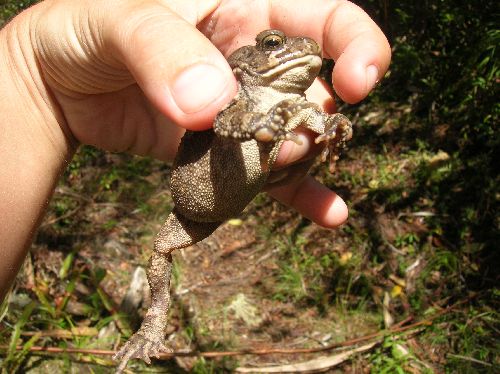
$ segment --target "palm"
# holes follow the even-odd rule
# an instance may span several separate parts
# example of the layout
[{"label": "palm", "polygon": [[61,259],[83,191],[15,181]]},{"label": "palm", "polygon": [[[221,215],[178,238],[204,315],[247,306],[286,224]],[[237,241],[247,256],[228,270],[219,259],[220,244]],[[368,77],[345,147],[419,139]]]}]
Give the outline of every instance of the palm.
[{"label": "palm", "polygon": [[179,139],[182,134],[183,130],[172,124],[166,117],[162,115],[150,104],[137,84],[133,84],[127,87],[107,93],[87,95],[83,95],[76,99],[66,97],[56,93],[59,98],[59,102],[64,110],[66,119],[74,137],[81,143],[93,145],[99,148],[115,152],[128,152],[141,155],[149,155],[164,160],[171,160],[175,154],[177,141],[172,141],[172,138]]},{"label": "palm", "polygon": [[[86,77],[90,82],[97,80],[102,85],[90,94],[78,92],[80,87],[76,83],[62,91],[56,84],[53,90],[63,111],[70,130],[79,143],[90,144],[103,149],[118,152],[125,151],[142,155],[149,155],[164,160],[172,159],[175,153],[177,144],[183,131],[165,116],[160,113],[146,98],[143,92],[130,75],[124,75],[124,69],[119,69],[121,85],[114,79],[109,80],[110,87],[106,86],[108,77],[102,77],[102,72],[98,69],[95,77]],[[224,1],[217,10],[203,21],[198,27],[211,41],[226,56],[239,46],[253,43],[254,36],[263,29],[270,27],[269,22],[261,23],[253,22],[257,19],[264,20],[269,19],[268,10],[265,6],[255,6],[256,2]],[[98,56],[106,51],[97,50],[93,52]],[[91,67],[85,67],[86,74],[95,68]],[[74,66],[70,66],[67,71],[74,73]],[[72,91],[70,95],[63,94],[68,88]],[[260,14],[255,14],[256,8]],[[71,74],[68,81],[71,83]],[[211,118],[204,119],[209,122]],[[60,69],[64,69],[63,63]]]}]

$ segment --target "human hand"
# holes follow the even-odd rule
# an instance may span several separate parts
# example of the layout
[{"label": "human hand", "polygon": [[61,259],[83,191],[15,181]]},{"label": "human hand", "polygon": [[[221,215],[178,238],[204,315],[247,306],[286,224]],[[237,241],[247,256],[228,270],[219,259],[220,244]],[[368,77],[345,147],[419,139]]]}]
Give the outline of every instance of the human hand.
[{"label": "human hand", "polygon": [[[5,29],[11,38],[19,36],[20,49],[27,53],[25,60],[31,73],[24,83],[43,98],[46,116],[53,116],[68,142],[90,144],[112,151],[126,151],[168,160],[174,157],[183,128],[197,130],[208,128],[216,114],[236,93],[236,81],[224,58],[239,46],[253,44],[255,35],[264,29],[277,28],[291,35],[308,35],[322,45],[325,55],[337,61],[332,75],[335,90],[346,102],[355,102],[364,98],[386,70],[390,59],[390,49],[381,31],[361,9],[346,1],[255,1],[237,0],[215,1],[151,1],[90,0],[77,2],[66,0],[48,0],[37,5],[22,16],[25,20]],[[309,177],[288,185],[270,190],[271,194],[321,225],[333,228],[347,219],[347,209],[344,202],[334,193]],[[304,134],[304,145],[284,144],[276,165],[281,167],[309,156],[313,142]],[[317,82],[308,96],[331,110],[331,98],[326,88]]]}]

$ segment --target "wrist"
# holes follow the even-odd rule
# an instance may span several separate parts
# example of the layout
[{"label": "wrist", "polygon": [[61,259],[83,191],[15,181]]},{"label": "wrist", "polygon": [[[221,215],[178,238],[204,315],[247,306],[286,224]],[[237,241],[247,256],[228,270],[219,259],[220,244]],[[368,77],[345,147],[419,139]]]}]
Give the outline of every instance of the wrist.
[{"label": "wrist", "polygon": [[14,19],[0,31],[0,114],[0,157],[2,164],[0,171],[0,259],[0,300],[14,278],[35,233],[59,177],[74,152],[75,146],[67,132],[63,114],[46,86],[36,60],[31,43],[32,33],[30,25],[33,15],[31,9]]}]

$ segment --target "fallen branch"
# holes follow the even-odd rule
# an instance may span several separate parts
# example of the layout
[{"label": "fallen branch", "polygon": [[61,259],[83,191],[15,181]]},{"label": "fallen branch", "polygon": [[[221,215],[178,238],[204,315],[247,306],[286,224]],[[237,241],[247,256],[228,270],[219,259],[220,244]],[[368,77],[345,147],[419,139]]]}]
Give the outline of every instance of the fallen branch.
[{"label": "fallen branch", "polygon": [[[472,299],[474,296],[462,301],[456,303],[444,309],[425,319],[405,326],[401,326],[402,323],[397,324],[388,329],[338,343],[335,343],[321,347],[311,348],[263,348],[259,349],[255,348],[244,349],[233,351],[209,351],[205,352],[193,351],[183,351],[167,352],[159,354],[159,359],[169,359],[173,357],[204,357],[208,358],[247,355],[293,354],[306,353],[315,353],[329,351],[335,349],[348,347],[367,342],[393,334],[398,334],[424,326],[428,326],[432,325],[432,321],[438,318]],[[46,347],[38,346],[33,346],[28,351],[33,352],[62,353],[68,353],[94,355],[114,355],[116,350],[108,350],[73,348]],[[9,345],[0,345],[0,351],[8,351]],[[16,350],[22,350],[24,346],[16,346]],[[409,320],[409,318],[403,321]]]},{"label": "fallen branch", "polygon": [[[263,348],[259,349],[255,348],[244,349],[233,351],[208,351],[204,352],[194,351],[180,351],[160,353],[158,359],[168,359],[174,357],[191,357],[196,356],[210,358],[228,356],[251,355],[289,354],[310,353],[316,353],[335,349],[348,347],[388,335],[391,333],[398,334],[424,325],[430,325],[430,323],[423,323],[423,321],[397,329],[385,330],[342,342],[336,343],[321,347],[311,348]],[[96,355],[113,355],[117,352],[113,350],[90,349],[78,348],[68,348],[50,347],[34,346],[29,349],[33,352],[66,353],[74,353]],[[8,350],[8,345],[0,345],[0,350]],[[17,346],[15,350],[22,350],[23,346]]]},{"label": "fallen branch", "polygon": [[38,332],[30,331],[21,333],[22,336],[33,336],[37,334],[41,337],[48,337],[58,339],[70,339],[77,336],[97,336],[99,332],[96,328],[88,327],[74,327],[69,330],[63,329],[58,329],[43,331],[36,331]]}]

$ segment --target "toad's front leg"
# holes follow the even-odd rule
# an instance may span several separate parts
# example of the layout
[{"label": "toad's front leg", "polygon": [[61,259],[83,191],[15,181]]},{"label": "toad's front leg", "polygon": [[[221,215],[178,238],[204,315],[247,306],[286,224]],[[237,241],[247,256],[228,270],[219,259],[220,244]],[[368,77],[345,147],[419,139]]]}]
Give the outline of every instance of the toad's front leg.
[{"label": "toad's front leg", "polygon": [[325,147],[321,155],[322,162],[326,161],[329,155],[329,162],[330,172],[334,172],[335,168],[335,164],[338,159],[340,154],[346,145],[346,142],[352,138],[352,125],[349,119],[342,114],[338,113],[332,115],[322,111],[317,107],[312,106],[297,113],[289,120],[288,125],[294,128],[300,126],[307,128],[320,135],[315,138],[316,145],[324,141]]},{"label": "toad's front leg", "polygon": [[243,140],[254,139],[263,143],[276,142],[284,140],[291,140],[301,145],[299,138],[292,130],[295,128],[287,123],[299,113],[309,108],[315,108],[318,106],[304,100],[288,99],[279,102],[265,113],[254,112],[241,107],[237,105],[228,107],[218,115],[214,123],[214,130],[217,135],[227,137]]},{"label": "toad's front leg", "polygon": [[315,138],[315,143],[326,142],[327,144],[323,150],[321,155],[321,159],[324,163],[329,155],[330,158],[329,163],[329,169],[332,174],[335,170],[335,166],[336,162],[339,158],[340,154],[345,147],[347,141],[351,139],[353,134],[352,124],[348,118],[342,114],[338,113],[332,115],[327,115],[324,132]]}]

